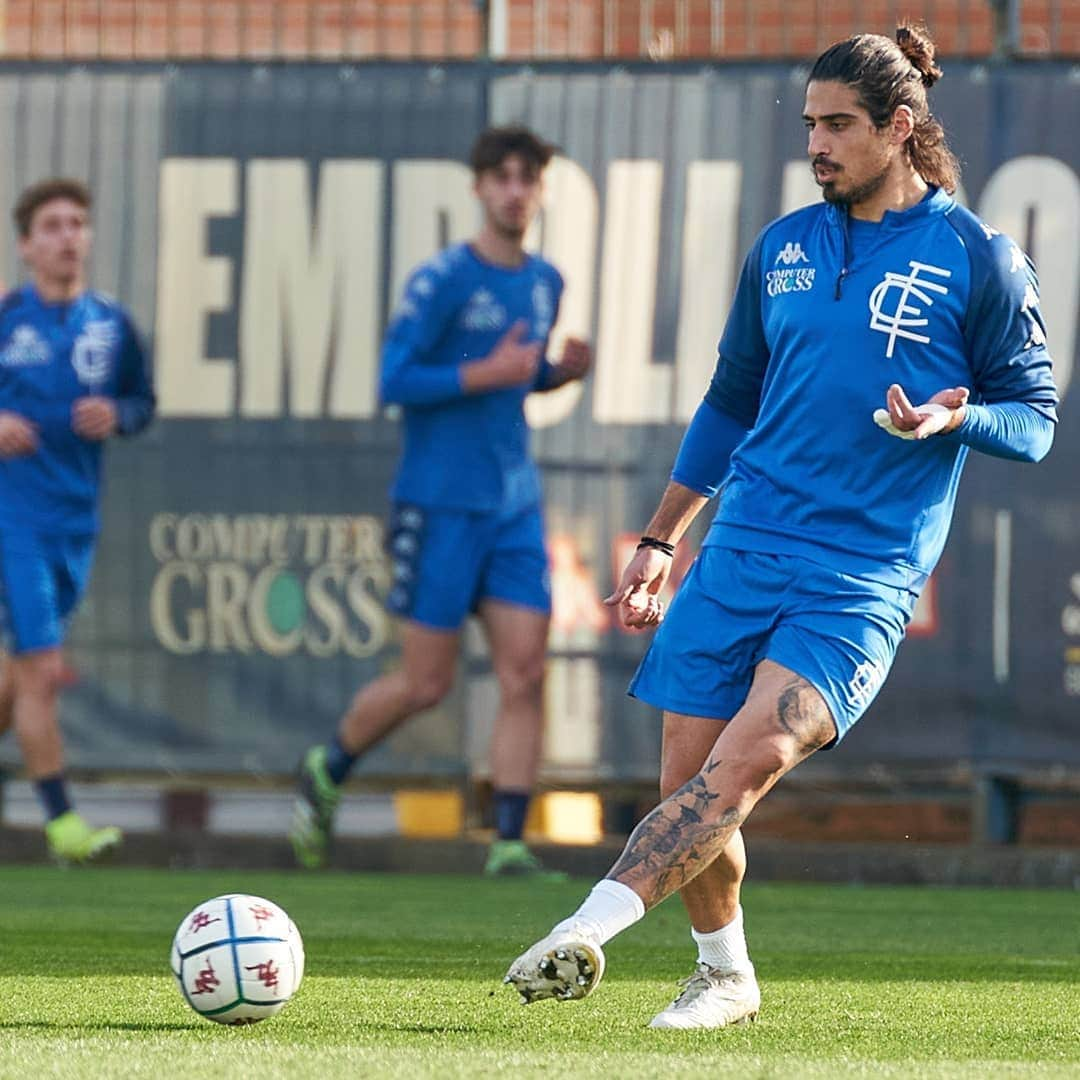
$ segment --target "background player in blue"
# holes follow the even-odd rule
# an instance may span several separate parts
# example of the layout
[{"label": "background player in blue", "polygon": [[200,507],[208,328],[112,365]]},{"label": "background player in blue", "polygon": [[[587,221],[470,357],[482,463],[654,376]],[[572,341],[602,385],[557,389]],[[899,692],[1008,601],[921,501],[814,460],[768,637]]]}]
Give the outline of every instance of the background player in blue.
[{"label": "background player in blue", "polygon": [[543,356],[557,314],[563,281],[554,266],[523,250],[524,234],[540,207],[543,172],[554,150],[526,128],[508,127],[483,131],[471,151],[474,189],[483,211],[483,226],[473,241],[450,247],[416,269],[388,329],[382,355],[381,398],[404,407],[404,452],[392,493],[393,509],[389,540],[394,579],[387,606],[402,619],[400,668],[360,689],[329,745],[312,747],[303,760],[291,836],[298,862],[312,868],[325,864],[340,785],[359,756],[411,716],[438,703],[453,685],[462,625],[471,612],[478,614],[488,639],[501,698],[490,752],[497,834],[484,869],[492,875],[544,872],[520,838],[542,748],[543,677],[550,605],[539,474],[530,456],[523,405],[529,392],[550,390],[587,374],[592,358],[587,343],[569,338],[557,365]]},{"label": "background player in blue", "polygon": [[631,626],[656,625],[663,616],[657,597],[668,573],[670,551],[711,495],[723,488],[715,522],[631,686],[631,693],[664,709],[660,805],[640,822],[623,853],[579,909],[512,964],[506,979],[526,1000],[585,997],[604,971],[602,944],[677,889],[690,915],[699,960],[677,999],[651,1021],[659,1028],[720,1027],[754,1018],[761,1000],[742,927],[740,888],[746,864],[740,826],[761,797],[796,763],[841,739],[866,709],[885,678],[921,587],[945,544],[961,469],[969,447],[1002,457],[1037,462],[1052,444],[1057,402],[1032,266],[1014,244],[954,202],[959,167],[927,105],[926,89],[940,76],[926,32],[902,27],[895,39],[862,34],[827,49],[809,74],[804,111],[811,165],[826,200],[770,223],[757,239],[745,262],[710,387],[684,438],[668,490],[610,601]]},{"label": "background player in blue", "polygon": [[13,725],[28,773],[36,786],[46,813],[46,838],[53,855],[64,861],[83,861],[120,842],[120,831],[111,827],[95,829],[72,810],[63,775],[63,745],[56,711],[63,675],[61,648],[66,622],[86,588],[98,526],[98,492],[103,442],[115,435],[133,435],[149,423],[155,407],[141,348],[128,315],[112,300],[86,288],[85,265],[91,247],[90,192],[80,181],[53,178],[24,190],[14,210],[21,254],[32,280],[8,294],[0,305],[0,633],[7,656],[0,674],[0,734]]}]

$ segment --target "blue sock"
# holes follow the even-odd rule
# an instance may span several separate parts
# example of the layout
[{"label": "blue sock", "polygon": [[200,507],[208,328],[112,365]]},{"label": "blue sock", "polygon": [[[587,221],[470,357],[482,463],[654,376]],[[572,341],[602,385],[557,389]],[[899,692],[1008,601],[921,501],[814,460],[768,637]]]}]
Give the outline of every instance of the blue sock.
[{"label": "blue sock", "polygon": [[495,790],[493,794],[495,821],[498,838],[504,840],[521,840],[531,793],[507,790]]},{"label": "blue sock", "polygon": [[339,786],[345,779],[360,755],[353,754],[344,748],[340,740],[339,736],[335,735],[328,745],[326,763],[328,772],[332,781]]},{"label": "blue sock", "polygon": [[53,776],[42,778],[33,782],[45,812],[47,821],[51,821],[72,809],[67,795],[65,782],[62,772]]}]

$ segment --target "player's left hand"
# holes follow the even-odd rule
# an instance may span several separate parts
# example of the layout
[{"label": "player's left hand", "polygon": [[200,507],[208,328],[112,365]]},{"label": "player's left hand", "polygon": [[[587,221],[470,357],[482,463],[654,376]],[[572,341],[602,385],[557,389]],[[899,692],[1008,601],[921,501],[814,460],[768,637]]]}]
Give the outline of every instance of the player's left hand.
[{"label": "player's left hand", "polygon": [[591,346],[585,340],[569,337],[565,340],[558,366],[562,373],[564,381],[571,381],[583,378],[591,369],[593,360]]},{"label": "player's left hand", "polygon": [[116,405],[112,399],[102,396],[88,396],[76,400],[72,412],[72,427],[76,434],[89,441],[101,441],[107,439],[117,431],[118,419]]},{"label": "player's left hand", "polygon": [[954,430],[964,419],[964,409],[969,397],[969,390],[965,387],[948,388],[938,392],[922,405],[913,407],[901,385],[894,384],[889,387],[886,397],[886,409],[875,410],[873,420],[887,433],[900,438],[921,440],[936,434],[942,434]]}]

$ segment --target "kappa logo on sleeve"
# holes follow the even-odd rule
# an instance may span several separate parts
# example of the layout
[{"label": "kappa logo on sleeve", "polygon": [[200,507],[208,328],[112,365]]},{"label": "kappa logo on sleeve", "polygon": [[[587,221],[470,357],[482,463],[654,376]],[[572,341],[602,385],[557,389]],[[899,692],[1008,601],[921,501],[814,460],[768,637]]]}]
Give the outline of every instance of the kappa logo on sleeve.
[{"label": "kappa logo on sleeve", "polygon": [[1021,305],[1021,315],[1029,322],[1029,337],[1024,347],[1025,351],[1046,344],[1046,337],[1039,318],[1039,296],[1033,284],[1027,283]]}]

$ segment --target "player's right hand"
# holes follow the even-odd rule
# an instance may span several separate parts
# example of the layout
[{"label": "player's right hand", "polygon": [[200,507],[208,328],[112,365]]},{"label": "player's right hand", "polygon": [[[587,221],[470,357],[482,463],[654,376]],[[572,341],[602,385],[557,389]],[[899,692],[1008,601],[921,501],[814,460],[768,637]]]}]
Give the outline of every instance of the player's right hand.
[{"label": "player's right hand", "polygon": [[671,557],[655,548],[645,547],[639,549],[625,569],[615,590],[603,603],[616,608],[621,624],[628,629],[644,629],[658,625],[664,618],[663,606],[659,597],[670,572],[672,561]]},{"label": "player's right hand", "polygon": [[541,358],[542,342],[523,343],[522,339],[527,330],[526,320],[517,320],[497,343],[485,361],[488,385],[494,388],[520,385],[534,381]]},{"label": "player's right hand", "polygon": [[34,453],[38,446],[37,427],[24,417],[16,413],[4,411],[0,411],[0,458],[14,458]]}]

